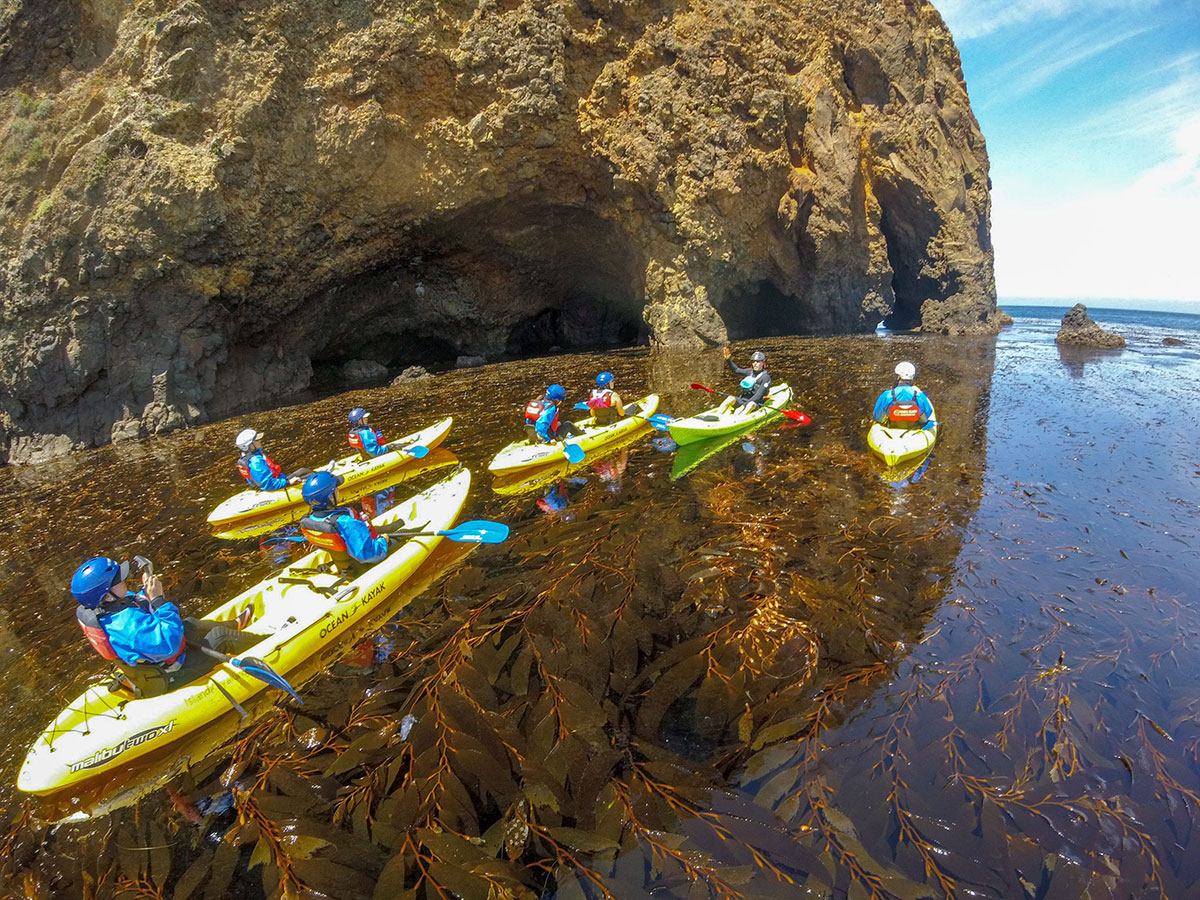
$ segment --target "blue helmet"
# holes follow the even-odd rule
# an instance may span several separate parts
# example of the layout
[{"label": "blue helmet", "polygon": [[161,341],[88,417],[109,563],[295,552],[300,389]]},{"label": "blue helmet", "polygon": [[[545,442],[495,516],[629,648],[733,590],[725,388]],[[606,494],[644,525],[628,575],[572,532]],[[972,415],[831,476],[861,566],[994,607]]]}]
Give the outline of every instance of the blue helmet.
[{"label": "blue helmet", "polygon": [[129,562],[119,563],[115,560],[105,557],[93,557],[80,566],[73,575],[70,586],[70,590],[79,604],[90,609],[95,609],[99,607],[113,585],[126,579],[129,572]]},{"label": "blue helmet", "polygon": [[349,412],[348,417],[349,424],[353,426],[357,425],[369,416],[369,414],[364,408],[356,407]]},{"label": "blue helmet", "polygon": [[564,400],[566,396],[565,388],[558,384],[551,384],[546,391],[546,398],[556,402]]},{"label": "blue helmet", "polygon": [[611,372],[603,371],[596,376],[596,384],[600,387],[605,387],[612,383],[614,377]]},{"label": "blue helmet", "polygon": [[342,477],[334,475],[327,471],[319,471],[308,477],[302,486],[302,497],[313,509],[320,509],[330,505],[334,494],[337,488],[343,481]]}]

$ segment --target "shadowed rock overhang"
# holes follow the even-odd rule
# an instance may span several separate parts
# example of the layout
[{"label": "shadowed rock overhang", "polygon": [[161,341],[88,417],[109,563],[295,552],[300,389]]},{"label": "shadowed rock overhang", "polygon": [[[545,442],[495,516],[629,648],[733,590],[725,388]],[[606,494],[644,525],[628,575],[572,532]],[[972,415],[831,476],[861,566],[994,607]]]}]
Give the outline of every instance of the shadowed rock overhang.
[{"label": "shadowed rock overhang", "polygon": [[996,331],[986,154],[949,32],[932,6],[892,0],[847,3],[493,2],[392,7],[358,3],[91,2],[24,0],[0,12],[0,128],[4,165],[0,225],[7,253],[0,269],[0,446],[13,462],[153,433],[283,400],[309,385],[316,371],[358,358],[396,369],[411,363],[448,364],[459,354],[496,357],[637,343],[700,347],[760,335],[867,332],[879,323],[949,334]]}]

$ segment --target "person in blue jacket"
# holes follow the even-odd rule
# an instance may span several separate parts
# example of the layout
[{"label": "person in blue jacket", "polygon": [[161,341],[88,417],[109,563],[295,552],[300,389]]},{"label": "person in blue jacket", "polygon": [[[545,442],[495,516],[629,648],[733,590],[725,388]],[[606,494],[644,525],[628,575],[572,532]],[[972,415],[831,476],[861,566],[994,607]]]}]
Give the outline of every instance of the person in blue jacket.
[{"label": "person in blue jacket", "polygon": [[384,442],[382,433],[374,429],[367,423],[370,413],[363,408],[357,407],[350,411],[348,418],[350,428],[347,438],[350,445],[359,451],[362,458],[367,459],[382,455],[390,450],[389,446]]},{"label": "person in blue jacket", "polygon": [[[324,470],[309,476],[302,489],[303,499],[311,506],[311,513],[299,522],[300,533],[314,546],[329,552],[332,561],[339,571],[357,571],[368,565],[382,561],[388,555],[388,541],[385,534],[380,534],[369,521],[363,521],[349,507],[338,506],[337,489],[344,479]],[[393,530],[403,527],[403,522],[396,522],[387,530]]]},{"label": "person in blue jacket", "polygon": [[263,434],[250,427],[240,432],[235,439],[235,445],[242,452],[236,464],[238,471],[250,486],[263,491],[276,491],[301,482],[310,474],[310,470],[300,469],[290,474],[284,473],[279,465],[265,455],[261,442]]},{"label": "person in blue jacket", "polygon": [[916,369],[913,363],[905,361],[895,366],[896,383],[894,387],[884,390],[876,400],[872,415],[875,422],[893,428],[918,428],[927,429],[936,427],[933,407],[925,393],[914,384]]},{"label": "person in blue jacket", "polygon": [[531,441],[543,443],[551,443],[579,435],[579,431],[572,422],[560,419],[560,408],[566,396],[566,391],[561,385],[551,384],[547,388],[543,399],[530,401],[526,406],[524,411],[526,430]]},{"label": "person in blue jacket", "polygon": [[[347,436],[348,443],[359,451],[360,459],[367,460],[390,452],[392,448],[385,442],[382,432],[376,430],[367,423],[370,413],[363,408],[355,407],[348,415],[350,429]],[[390,488],[370,496],[363,498],[361,502],[363,512],[370,517],[380,514],[392,506],[394,498],[394,489]]]},{"label": "person in blue jacket", "polygon": [[137,696],[169,689],[176,684],[172,674],[178,672],[187,660],[187,646],[202,645],[224,652],[233,652],[240,646],[256,642],[258,638],[238,634],[239,621],[217,622],[182,618],[177,607],[166,599],[160,578],[151,572],[143,575],[141,591],[132,592],[127,584],[131,564],[106,557],[94,557],[81,565],[71,578],[70,589],[77,603],[76,618],[87,640],[102,658],[118,663],[123,676],[115,686],[129,689]]},{"label": "person in blue jacket", "polygon": [[741,395],[728,397],[719,408],[718,412],[724,412],[734,407],[747,415],[761,405],[771,385],[771,377],[766,367],[766,357],[762,351],[754,351],[751,356],[751,368],[741,368],[732,362],[730,348],[724,347],[722,351],[728,367],[735,375],[742,376],[739,386]]}]

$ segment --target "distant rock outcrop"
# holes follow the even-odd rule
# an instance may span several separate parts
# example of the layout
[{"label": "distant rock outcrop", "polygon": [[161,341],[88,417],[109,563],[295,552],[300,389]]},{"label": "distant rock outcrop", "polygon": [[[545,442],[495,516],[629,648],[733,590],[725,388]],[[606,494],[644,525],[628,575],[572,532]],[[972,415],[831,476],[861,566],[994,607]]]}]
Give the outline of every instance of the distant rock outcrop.
[{"label": "distant rock outcrop", "polygon": [[879,324],[945,334],[997,332],[987,157],[951,34],[926,0],[847,0],[837,3],[627,0],[394,4],[284,0],[255,4],[198,0],[10,0],[0,4],[0,460],[31,461],[56,452],[186,426],[286,398],[309,385],[314,369],[371,359],[391,369],[414,363],[449,365],[461,354],[501,356],[630,343],[697,348],[757,335],[870,332]]},{"label": "distant rock outcrop", "polygon": [[1124,348],[1127,344],[1121,335],[1101,329],[1089,316],[1085,305],[1078,303],[1063,316],[1061,327],[1055,338],[1057,344],[1067,346],[1091,347],[1113,349]]}]

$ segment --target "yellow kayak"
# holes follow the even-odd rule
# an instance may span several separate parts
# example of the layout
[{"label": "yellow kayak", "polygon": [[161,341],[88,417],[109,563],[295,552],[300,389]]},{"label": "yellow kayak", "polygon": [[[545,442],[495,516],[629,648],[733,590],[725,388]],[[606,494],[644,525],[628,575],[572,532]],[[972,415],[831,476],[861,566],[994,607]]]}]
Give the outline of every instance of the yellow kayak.
[{"label": "yellow kayak", "polygon": [[[50,794],[104,774],[178,741],[271,687],[228,663],[220,663],[189,683],[159,696],[128,699],[128,695],[110,692],[106,682],[91,687],[66,707],[33,743],[17,778],[18,789],[33,794]],[[337,645],[342,637],[399,589],[444,538],[433,536],[414,537],[392,549],[388,557],[349,582],[332,572],[316,571],[330,563],[326,551],[316,551],[206,614],[205,620],[228,621],[250,609],[245,636],[261,638],[238,655],[259,657],[282,676]],[[450,528],[467,499],[471,473],[463,470],[374,519],[379,526],[401,519],[431,532]],[[207,659],[195,649],[189,650],[185,667]]]},{"label": "yellow kayak", "polygon": [[[301,485],[292,485],[277,491],[245,490],[219,504],[206,518],[216,537],[231,539],[263,535],[299,520],[308,512],[308,506],[303,502]],[[434,451],[419,460],[399,450],[395,450],[365,461],[356,454],[336,460],[328,470],[344,478],[338,492],[340,502],[348,503],[407,480],[425,472],[457,463],[457,458],[447,451]],[[451,428],[452,418],[448,417],[427,428],[390,442],[399,446],[424,446],[432,451],[442,443]]]},{"label": "yellow kayak", "polygon": [[870,448],[882,458],[886,465],[890,467],[928,452],[935,443],[938,427],[934,424],[928,428],[892,428],[873,422],[867,436],[867,442]]},{"label": "yellow kayak", "polygon": [[627,415],[610,425],[602,426],[589,425],[590,417],[573,423],[583,434],[555,444],[534,443],[528,440],[514,442],[501,449],[488,466],[490,471],[498,475],[516,472],[550,464],[567,459],[564,447],[567,443],[577,445],[588,454],[647,426],[648,417],[655,414],[660,398],[652,393],[633,404],[626,404]]}]

